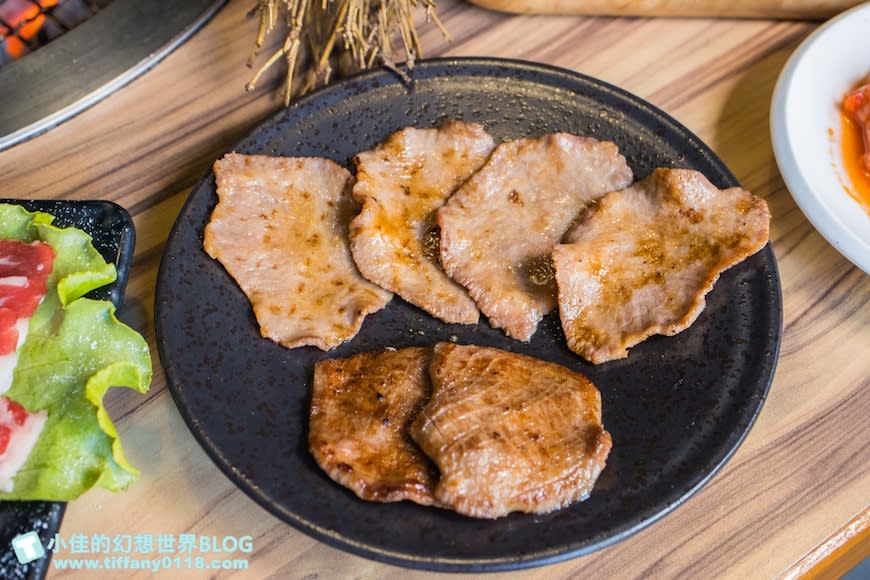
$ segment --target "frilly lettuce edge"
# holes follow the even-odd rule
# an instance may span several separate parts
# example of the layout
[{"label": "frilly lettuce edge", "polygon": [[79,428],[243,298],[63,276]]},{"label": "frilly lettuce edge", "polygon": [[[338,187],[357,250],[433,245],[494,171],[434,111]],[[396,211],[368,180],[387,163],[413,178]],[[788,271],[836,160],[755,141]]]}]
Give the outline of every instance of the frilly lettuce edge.
[{"label": "frilly lettuce edge", "polygon": [[142,393],[147,392],[152,376],[150,351],[146,341],[141,335],[117,319],[112,303],[82,298],[89,292],[114,281],[117,275],[114,265],[107,263],[93,246],[89,235],[78,228],[58,228],[52,224],[53,216],[43,212],[30,212],[14,204],[0,204],[0,238],[26,241],[40,240],[50,244],[56,255],[45,298],[31,319],[28,337],[21,349],[12,386],[5,395],[23,406],[30,412],[47,411],[48,418],[38,441],[24,465],[15,477],[13,492],[0,494],[0,499],[67,501],[96,485],[112,491],[124,490],[139,474],[126,458],[116,429],[103,404],[103,398],[110,386],[127,387]]}]

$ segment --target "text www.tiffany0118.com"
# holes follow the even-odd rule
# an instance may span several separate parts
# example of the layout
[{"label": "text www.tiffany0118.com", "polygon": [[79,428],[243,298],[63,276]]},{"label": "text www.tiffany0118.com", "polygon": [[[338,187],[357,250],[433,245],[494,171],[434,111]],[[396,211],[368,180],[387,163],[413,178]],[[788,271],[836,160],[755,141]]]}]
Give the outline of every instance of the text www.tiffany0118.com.
[{"label": "text www.tiffany0118.com", "polygon": [[149,559],[145,558],[132,558],[128,556],[115,556],[100,558],[83,558],[71,559],[53,558],[51,564],[54,569],[123,571],[124,570],[150,570],[151,572],[189,570],[244,570],[248,568],[248,559],[225,559],[202,556],[184,555],[178,555],[173,557],[166,556]]},{"label": "text www.tiffany0118.com", "polygon": [[26,564],[51,555],[51,567],[58,570],[104,570],[109,571],[140,570],[161,571],[204,570],[209,571],[232,570],[247,570],[249,563],[247,556],[253,552],[253,541],[251,536],[226,535],[222,537],[184,533],[178,535],[165,533],[155,534],[146,533],[109,535],[100,533],[90,535],[74,533],[67,537],[57,534],[43,546],[43,541],[34,530],[14,537],[11,544],[19,563]]}]

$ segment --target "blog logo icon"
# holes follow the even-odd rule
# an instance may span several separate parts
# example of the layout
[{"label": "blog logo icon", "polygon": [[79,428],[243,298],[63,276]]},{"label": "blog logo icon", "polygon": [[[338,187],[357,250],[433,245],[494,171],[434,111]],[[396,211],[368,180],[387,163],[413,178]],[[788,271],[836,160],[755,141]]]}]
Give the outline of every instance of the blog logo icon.
[{"label": "blog logo icon", "polygon": [[17,535],[12,539],[11,544],[16,557],[21,564],[26,564],[43,557],[45,554],[45,550],[39,537],[35,531],[31,531],[24,534]]}]

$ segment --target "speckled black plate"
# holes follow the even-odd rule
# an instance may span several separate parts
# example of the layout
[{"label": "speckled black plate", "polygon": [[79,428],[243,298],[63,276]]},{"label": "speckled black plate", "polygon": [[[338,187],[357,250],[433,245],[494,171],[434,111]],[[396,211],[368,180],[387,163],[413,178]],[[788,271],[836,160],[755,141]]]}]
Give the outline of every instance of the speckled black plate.
[{"label": "speckled black plate", "polygon": [[[527,567],[571,558],[619,541],[663,516],[700,488],[734,452],[757,417],[772,378],[781,335],[781,295],[775,260],[770,246],[724,274],[708,297],[707,309],[690,329],[674,337],[655,337],[632,349],[628,359],[593,367],[568,351],[556,312],[545,319],[529,344],[513,341],[484,322],[476,326],[446,325],[396,297],[385,310],[367,318],[357,338],[327,354],[310,347],[288,350],[260,337],[248,300],[219,263],[209,258],[202,248],[203,229],[217,200],[213,173],[209,172],[194,188],[171,233],[159,272],[155,305],[158,348],[176,403],[195,437],[231,480],[274,515],[323,541],[378,560],[419,568],[473,571]],[[406,502],[385,504],[364,502],[330,480],[316,465],[307,450],[307,420],[313,364],[319,360],[388,346],[427,345],[454,337],[461,343],[492,345],[554,361],[586,373],[602,391],[604,422],[615,442],[607,466],[589,500],[545,516],[515,514],[495,521],[476,520]],[[331,86],[302,99],[258,127],[232,149],[238,152],[328,157],[351,169],[353,154],[372,147],[403,126],[433,126],[450,117],[482,122],[498,140],[563,130],[616,141],[639,179],[659,165],[699,168],[719,187],[736,185],[734,177],[708,147],[667,115],[624,91],[571,72],[528,63],[487,59],[448,59],[418,63],[408,87],[390,72],[371,72]]]},{"label": "speckled black plate", "polygon": [[[135,242],[135,231],[133,221],[125,209],[109,201],[29,200],[0,199],[0,203],[12,203],[20,205],[31,211],[43,211],[55,216],[54,224],[61,227],[77,227],[92,235],[94,246],[107,262],[115,264],[118,273],[116,282],[95,290],[87,296],[97,299],[108,299],[120,308],[129,273]],[[19,563],[11,547],[11,541],[17,535],[31,531],[37,532],[45,547],[59,529],[66,504],[58,502],[24,501],[20,502],[0,501],[0,579],[40,579],[46,576],[50,560],[50,552],[43,558],[25,565]]]}]

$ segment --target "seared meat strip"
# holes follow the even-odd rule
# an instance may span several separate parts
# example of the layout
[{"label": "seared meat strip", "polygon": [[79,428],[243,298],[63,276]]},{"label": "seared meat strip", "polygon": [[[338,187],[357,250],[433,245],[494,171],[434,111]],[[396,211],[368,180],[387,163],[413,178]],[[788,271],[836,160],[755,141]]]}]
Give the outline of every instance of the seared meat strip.
[{"label": "seared meat strip", "polygon": [[615,144],[567,134],[554,134],[538,138],[521,139],[499,145],[486,164],[461,187],[438,212],[437,217],[441,230],[440,253],[445,272],[466,288],[492,326],[504,329],[509,336],[528,342],[541,318],[556,306],[556,290],[550,259],[552,249],[585,206],[607,192],[627,186],[632,181],[632,174]]},{"label": "seared meat strip", "polygon": [[350,224],[350,240],[353,257],[363,276],[439,318],[449,323],[476,323],[479,317],[478,309],[464,288],[449,278],[442,269],[438,250],[438,233],[434,213],[461,184],[486,161],[495,145],[493,139],[480,125],[449,120],[437,129],[404,128],[373,150],[356,155],[357,181],[353,189],[354,198],[363,204],[362,211]]},{"label": "seared meat strip", "polygon": [[290,348],[309,344],[326,351],[356,336],[365,316],[384,307],[392,297],[390,293],[364,279],[353,264],[347,240],[348,223],[358,208],[351,197],[351,174],[330,160],[318,158],[289,158],[241,155],[232,153],[214,163],[219,201],[204,232],[204,247],[208,254],[221,262],[250,300],[262,335]]},{"label": "seared meat strip", "polygon": [[358,354],[346,359],[331,359],[318,362],[315,366],[310,417],[309,448],[317,463],[334,480],[352,490],[362,499],[386,502],[409,500],[426,505],[434,503],[432,493],[438,472],[406,432],[408,425],[432,393],[427,371],[432,352],[430,348],[410,347],[401,350]]},{"label": "seared meat strip", "polygon": [[441,471],[441,477],[435,489],[435,499],[465,515],[483,518],[496,518],[514,511],[546,513],[587,497],[604,465],[611,446],[610,434],[602,427],[600,393],[586,377],[556,364],[492,348],[441,343],[436,346],[430,370],[434,394],[410,427],[411,435]]},{"label": "seared meat strip", "polygon": [[648,178],[621,191],[611,193],[600,200],[566,237],[566,243],[555,248],[553,255],[558,285],[560,315],[569,348],[595,364],[628,356],[627,349],[654,334],[673,335],[687,328],[705,308],[705,294],[711,290],[720,273],[761,249],[768,242],[770,214],[765,201],[740,188],[717,189],[698,171],[662,168],[654,171]]}]

